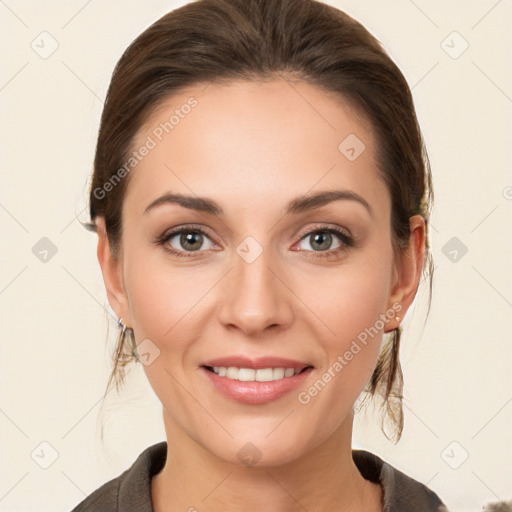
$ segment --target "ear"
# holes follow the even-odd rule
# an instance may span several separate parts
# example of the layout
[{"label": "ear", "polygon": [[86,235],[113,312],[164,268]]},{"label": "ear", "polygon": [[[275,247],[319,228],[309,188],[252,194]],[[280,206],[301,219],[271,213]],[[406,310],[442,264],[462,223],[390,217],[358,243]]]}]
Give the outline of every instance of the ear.
[{"label": "ear", "polygon": [[395,277],[388,304],[389,308],[395,309],[397,304],[401,304],[401,309],[397,311],[399,319],[393,318],[387,326],[384,332],[389,332],[397,328],[411,305],[417,292],[423,268],[425,253],[426,227],[424,218],[420,215],[416,215],[410,218],[410,235],[408,247],[402,251],[395,264]]},{"label": "ear", "polygon": [[123,319],[123,323],[128,326],[131,326],[131,321],[127,297],[125,290],[122,269],[122,260],[114,256],[111,249],[103,217],[97,217],[95,221],[98,237],[97,256],[101,269],[109,303],[112,308],[118,317]]}]

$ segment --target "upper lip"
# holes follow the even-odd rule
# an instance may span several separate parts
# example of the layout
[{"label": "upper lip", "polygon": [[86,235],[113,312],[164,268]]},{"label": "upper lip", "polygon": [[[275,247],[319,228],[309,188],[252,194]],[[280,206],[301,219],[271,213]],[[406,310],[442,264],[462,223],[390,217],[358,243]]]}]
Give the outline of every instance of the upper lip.
[{"label": "upper lip", "polygon": [[202,363],[202,366],[217,367],[231,367],[256,369],[273,368],[293,368],[300,371],[307,367],[312,366],[308,363],[281,357],[266,356],[255,358],[249,358],[245,356],[241,356],[234,355],[209,360]]}]

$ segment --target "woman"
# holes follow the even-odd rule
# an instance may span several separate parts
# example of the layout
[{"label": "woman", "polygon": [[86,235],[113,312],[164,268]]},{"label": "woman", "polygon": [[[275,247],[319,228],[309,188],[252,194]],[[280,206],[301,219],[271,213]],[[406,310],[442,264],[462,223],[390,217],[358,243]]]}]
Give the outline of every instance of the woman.
[{"label": "woman", "polygon": [[148,448],[127,471],[94,492],[73,510],[132,511],[205,510],[294,510],[438,511],[447,509],[434,492],[367,451],[351,449],[354,404],[363,391],[382,398],[385,417],[394,427],[388,435],[398,441],[404,424],[401,404],[402,376],[399,363],[400,323],[413,302],[422,273],[432,276],[427,227],[432,198],[431,177],[410,91],[402,74],[365,28],[341,11],[310,0],[202,0],[168,13],[145,31],[128,48],[114,70],[101,120],[90,199],[91,225],[98,235],[98,255],[110,304],[119,318],[120,333],[110,382],[123,383],[123,368],[136,355],[162,405],[167,441]]}]

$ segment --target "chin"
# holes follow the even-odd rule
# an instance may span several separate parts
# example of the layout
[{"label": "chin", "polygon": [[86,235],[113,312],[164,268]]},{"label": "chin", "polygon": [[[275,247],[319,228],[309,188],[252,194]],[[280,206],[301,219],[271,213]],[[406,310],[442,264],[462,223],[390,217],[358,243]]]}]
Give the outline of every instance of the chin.
[{"label": "chin", "polygon": [[[279,435],[277,433],[268,435],[272,429],[265,429],[252,432],[248,431],[242,435],[229,440],[229,449],[224,439],[212,446],[211,438],[202,446],[212,454],[212,455],[232,464],[242,467],[277,467],[294,461],[311,449],[311,438],[307,439],[289,432]],[[272,428],[275,428],[275,422]]]}]

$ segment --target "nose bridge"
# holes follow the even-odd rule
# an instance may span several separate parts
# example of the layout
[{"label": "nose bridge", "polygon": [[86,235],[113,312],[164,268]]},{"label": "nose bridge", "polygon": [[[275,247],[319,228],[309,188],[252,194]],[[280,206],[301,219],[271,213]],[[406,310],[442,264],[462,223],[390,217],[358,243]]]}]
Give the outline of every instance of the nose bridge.
[{"label": "nose bridge", "polygon": [[239,328],[246,334],[256,334],[267,327],[275,325],[284,326],[291,322],[292,316],[291,294],[275,274],[279,272],[280,265],[270,248],[264,248],[249,237],[240,244],[233,255],[234,269],[229,273],[228,282],[221,296],[221,308],[220,319],[224,325],[233,325]]}]

